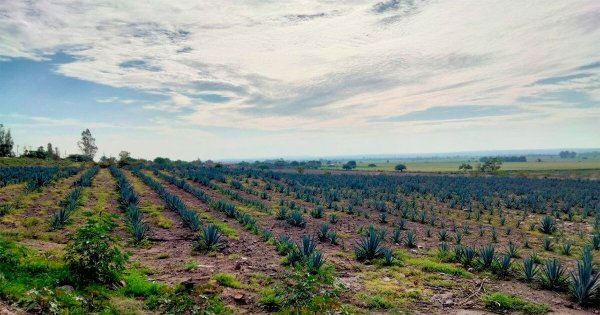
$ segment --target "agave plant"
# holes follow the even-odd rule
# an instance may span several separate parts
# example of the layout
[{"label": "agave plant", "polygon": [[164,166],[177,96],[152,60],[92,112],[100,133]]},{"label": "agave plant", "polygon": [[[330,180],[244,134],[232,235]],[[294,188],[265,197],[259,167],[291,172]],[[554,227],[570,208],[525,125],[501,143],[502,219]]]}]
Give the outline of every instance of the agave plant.
[{"label": "agave plant", "polygon": [[523,260],[523,263],[521,269],[523,277],[523,278],[526,282],[530,282],[534,281],[538,273],[538,266],[536,265],[535,258],[533,257],[528,257]]},{"label": "agave plant", "polygon": [[297,247],[301,249],[301,252],[304,257],[308,257],[313,254],[316,248],[317,244],[317,243],[314,238],[311,237],[307,235],[304,235],[301,244],[302,245]]},{"label": "agave plant", "polygon": [[544,286],[551,289],[558,290],[563,289],[566,280],[565,275],[565,270],[561,263],[557,259],[553,258],[546,261],[542,269],[542,281]]},{"label": "agave plant", "polygon": [[391,266],[394,262],[395,259],[393,253],[391,249],[386,248],[384,249],[383,250],[383,254],[384,262],[383,262],[385,266]]},{"label": "agave plant", "polygon": [[401,240],[401,230],[399,229],[394,229],[392,235],[392,241],[396,244],[400,244]]},{"label": "agave plant", "polygon": [[386,224],[388,222],[387,219],[387,213],[385,212],[381,212],[379,218],[379,222],[382,224]]},{"label": "agave plant", "polygon": [[306,222],[301,212],[297,210],[294,210],[289,216],[287,219],[288,223],[292,225],[293,226],[300,227],[304,227],[306,226]]},{"label": "agave plant", "polygon": [[338,222],[338,219],[336,214],[331,214],[329,217],[329,222],[332,224],[334,224]]},{"label": "agave plant", "polygon": [[288,211],[288,209],[287,208],[282,206],[283,207],[280,207],[276,215],[276,219],[278,220],[282,220],[286,219]]},{"label": "agave plant", "polygon": [[329,234],[329,237],[330,241],[333,245],[337,245],[339,241],[338,242],[337,232],[333,231],[332,230]]},{"label": "agave plant", "polygon": [[404,219],[400,219],[398,223],[398,227],[402,230],[406,230],[406,220]]},{"label": "agave plant", "polygon": [[448,239],[448,234],[446,230],[444,229],[440,229],[438,232],[439,240],[443,242],[447,241]]},{"label": "agave plant", "polygon": [[486,245],[481,248],[479,252],[479,257],[482,267],[486,269],[491,267],[493,262],[494,262],[495,252],[495,248],[494,246],[490,244],[491,245]]},{"label": "agave plant", "polygon": [[600,250],[600,234],[596,234],[592,236],[591,243],[594,250]]},{"label": "agave plant", "polygon": [[447,253],[449,250],[449,246],[447,242],[441,242],[438,247],[439,251],[442,253]]},{"label": "agave plant", "polygon": [[455,235],[455,240],[456,244],[461,244],[462,240],[462,233],[458,232],[456,232]]},{"label": "agave plant", "polygon": [[545,237],[543,241],[543,247],[545,251],[553,251],[553,247],[554,245],[551,238],[547,237]]},{"label": "agave plant", "polygon": [[417,247],[417,243],[416,236],[415,232],[411,230],[410,232],[409,230],[406,236],[406,243],[409,248],[413,248]]},{"label": "agave plant", "polygon": [[324,265],[325,261],[324,257],[322,253],[318,251],[314,251],[311,255],[307,257],[307,266],[310,271],[315,272],[316,272]]},{"label": "agave plant", "polygon": [[572,245],[571,241],[566,240],[562,245],[561,251],[563,255],[568,256],[570,256],[572,252]]},{"label": "agave plant", "polygon": [[323,215],[324,211],[323,207],[319,206],[318,206],[311,210],[311,216],[314,218],[323,218]]},{"label": "agave plant", "polygon": [[500,277],[504,277],[509,276],[512,263],[512,259],[510,255],[506,254],[504,255],[498,259],[498,266],[497,273]]},{"label": "agave plant", "polygon": [[586,304],[591,301],[591,300],[600,286],[600,272],[593,274],[592,264],[583,260],[577,262],[577,271],[571,274],[571,278],[570,291],[571,295],[576,302],[581,305]]},{"label": "agave plant", "polygon": [[463,249],[462,258],[462,262],[465,268],[466,267],[470,267],[472,264],[477,254],[475,250],[471,247],[469,246],[465,246]]},{"label": "agave plant", "polygon": [[219,229],[212,224],[202,228],[202,232],[198,236],[194,244],[194,249],[198,251],[217,251],[221,250],[224,246],[223,239],[223,235]]},{"label": "agave plant", "polygon": [[329,225],[324,223],[324,224],[321,225],[317,232],[317,236],[320,241],[322,242],[328,240],[330,232],[330,230]]},{"label": "agave plant", "polygon": [[547,215],[545,216],[544,216],[540,222],[539,230],[543,233],[548,234],[553,234],[556,230],[557,229],[555,221],[551,216]]},{"label": "agave plant", "polygon": [[508,245],[508,249],[507,254],[510,255],[511,258],[519,258],[520,255],[519,252],[517,245],[510,241]]},{"label": "agave plant", "polygon": [[463,249],[464,248],[460,245],[455,245],[454,250],[454,259],[457,263],[458,262],[462,261],[464,252]]},{"label": "agave plant", "polygon": [[374,231],[369,231],[368,235],[360,239],[359,243],[354,247],[354,250],[357,260],[362,261],[366,260],[370,260],[383,257],[383,245],[382,247],[383,240],[379,234]]}]

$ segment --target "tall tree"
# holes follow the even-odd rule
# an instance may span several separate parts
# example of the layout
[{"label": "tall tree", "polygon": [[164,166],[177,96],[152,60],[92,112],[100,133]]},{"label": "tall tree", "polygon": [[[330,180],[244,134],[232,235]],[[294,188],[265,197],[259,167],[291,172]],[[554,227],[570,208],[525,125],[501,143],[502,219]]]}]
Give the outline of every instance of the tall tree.
[{"label": "tall tree", "polygon": [[90,158],[91,159],[93,159],[98,149],[96,145],[95,144],[95,139],[92,135],[89,129],[84,130],[81,135],[82,136],[81,140],[77,143],[83,155]]},{"label": "tall tree", "polygon": [[54,159],[54,151],[53,147],[51,143],[48,143],[47,146],[47,158],[50,159]]},{"label": "tall tree", "polygon": [[0,126],[0,157],[4,157],[13,156],[13,150],[14,142],[12,138],[10,129],[9,129],[5,131],[4,127],[1,123]]}]

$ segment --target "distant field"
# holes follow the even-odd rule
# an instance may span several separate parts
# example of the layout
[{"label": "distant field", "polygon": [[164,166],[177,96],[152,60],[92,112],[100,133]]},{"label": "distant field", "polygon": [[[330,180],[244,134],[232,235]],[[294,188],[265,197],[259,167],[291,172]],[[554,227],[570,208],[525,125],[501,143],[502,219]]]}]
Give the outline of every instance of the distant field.
[{"label": "distant field", "polygon": [[[356,160],[357,164],[357,170],[388,171],[393,171],[395,166],[401,163],[406,165],[409,172],[459,172],[458,167],[463,163],[467,163],[471,165],[475,168],[480,162],[476,159],[433,159],[429,160]],[[595,170],[600,169],[600,159],[588,159],[586,160],[580,159],[541,158],[543,162],[537,162],[537,158],[528,158],[528,162],[506,162],[502,164],[501,170],[510,171],[535,171],[558,170]],[[341,169],[344,162],[340,162],[332,166],[325,166],[321,169]],[[375,167],[369,167],[369,164],[375,164]]]}]

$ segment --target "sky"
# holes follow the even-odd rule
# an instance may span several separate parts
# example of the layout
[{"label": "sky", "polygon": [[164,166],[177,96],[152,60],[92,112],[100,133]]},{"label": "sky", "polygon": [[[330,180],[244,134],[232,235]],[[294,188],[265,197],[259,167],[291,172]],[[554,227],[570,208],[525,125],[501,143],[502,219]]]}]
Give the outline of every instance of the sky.
[{"label": "sky", "polygon": [[20,150],[52,143],[66,153],[77,153],[76,143],[83,129],[89,128],[96,139],[100,155],[115,156],[124,149],[136,157],[152,158],[163,155],[174,159],[241,159],[301,156],[318,157],[369,154],[395,154],[553,148],[600,148],[600,0],[466,1],[458,0],[292,1],[91,1],[47,0],[25,1],[0,0],[0,122],[10,129]]}]

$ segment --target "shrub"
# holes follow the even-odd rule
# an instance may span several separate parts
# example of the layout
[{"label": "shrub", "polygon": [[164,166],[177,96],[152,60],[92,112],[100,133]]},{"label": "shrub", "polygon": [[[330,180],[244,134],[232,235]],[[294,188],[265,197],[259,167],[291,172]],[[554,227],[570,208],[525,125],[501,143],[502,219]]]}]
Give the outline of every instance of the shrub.
[{"label": "shrub", "polygon": [[111,227],[102,220],[98,221],[91,219],[71,237],[66,249],[65,261],[73,274],[76,280],[87,283],[97,283],[110,284],[115,283],[119,280],[124,269],[128,257],[118,249],[115,241],[108,233]]},{"label": "shrub", "polygon": [[198,235],[193,245],[194,250],[199,251],[217,251],[221,250],[224,246],[223,239],[223,235],[219,229],[214,225],[212,224],[202,228],[202,232]]}]

